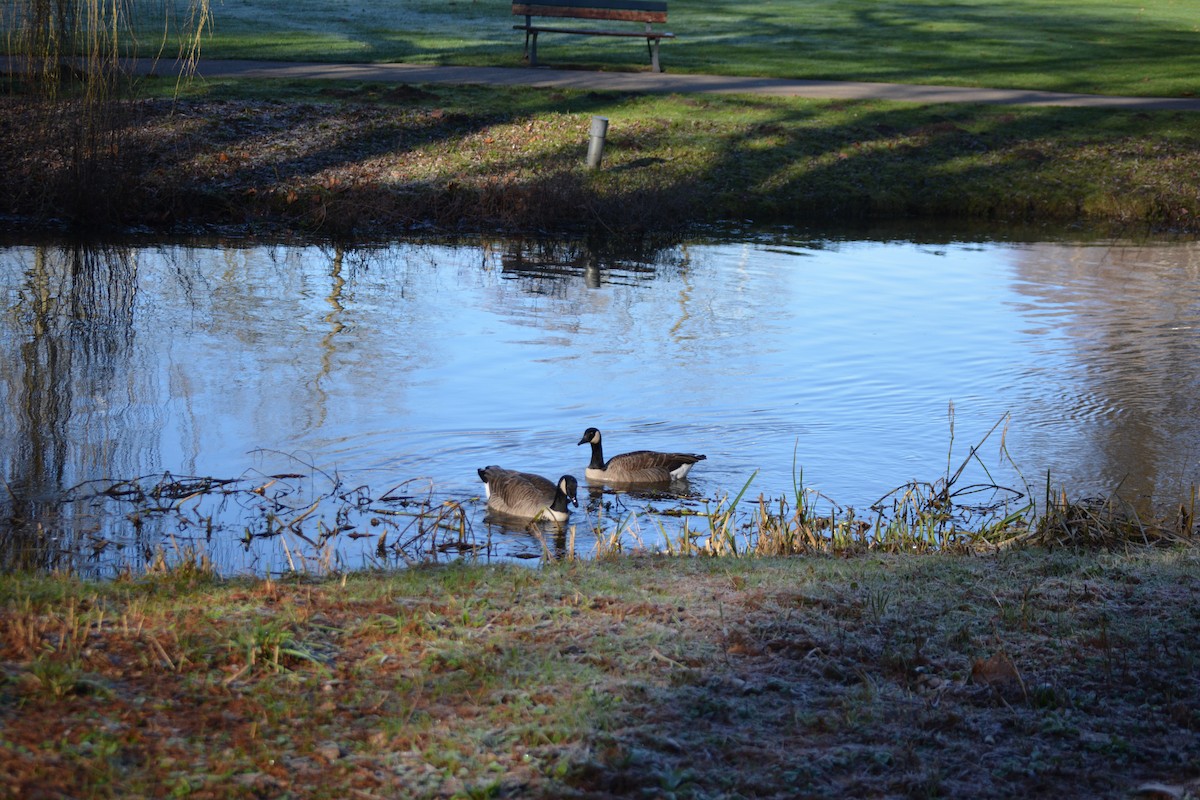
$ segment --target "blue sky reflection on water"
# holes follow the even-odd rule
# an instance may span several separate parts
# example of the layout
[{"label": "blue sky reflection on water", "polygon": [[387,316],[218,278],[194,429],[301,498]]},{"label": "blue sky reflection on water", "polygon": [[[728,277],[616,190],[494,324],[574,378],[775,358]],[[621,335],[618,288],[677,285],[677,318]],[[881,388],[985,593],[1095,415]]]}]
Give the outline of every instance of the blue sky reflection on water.
[{"label": "blue sky reflection on water", "polygon": [[[117,249],[82,260],[68,247],[0,249],[0,343],[7,365],[0,377],[0,463],[5,479],[43,498],[83,480],[157,473],[235,477],[249,470],[286,471],[310,464],[381,492],[409,478],[426,478],[439,496],[467,500],[481,494],[476,468],[491,463],[553,475],[582,471],[588,452],[575,444],[587,425],[603,429],[609,453],[641,447],[705,452],[709,458],[693,472],[692,494],[711,500],[736,493],[757,470],[749,495],[791,495],[794,457],[806,485],[860,510],[909,479],[937,480],[1008,415],[979,451],[996,482],[1020,488],[1024,478],[1040,493],[1049,469],[1054,484],[1080,496],[1113,491],[1177,501],[1198,476],[1196,374],[1200,317],[1200,252],[1194,244],[919,243],[764,237],[744,241],[691,243],[659,252],[650,263],[525,242],[415,243],[342,251],[330,246],[162,245]],[[1002,439],[1019,473],[1001,456]]]}]

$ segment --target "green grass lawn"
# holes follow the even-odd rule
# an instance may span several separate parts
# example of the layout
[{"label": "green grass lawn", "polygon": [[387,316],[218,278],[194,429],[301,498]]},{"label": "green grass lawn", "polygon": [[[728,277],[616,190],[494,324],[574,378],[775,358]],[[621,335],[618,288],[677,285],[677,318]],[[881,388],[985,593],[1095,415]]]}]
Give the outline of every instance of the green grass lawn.
[{"label": "green grass lawn", "polygon": [[[775,0],[756,4],[726,0],[672,0],[667,28],[679,37],[663,44],[662,60],[668,71],[1038,89],[1108,94],[1182,96],[1200,92],[1200,4],[1194,0],[966,0],[952,4],[927,0],[899,3],[870,0]],[[521,35],[512,29],[511,5],[495,0],[213,0],[213,35],[204,42],[204,55],[216,58],[375,61],[472,65],[517,66],[521,63]],[[546,65],[609,69],[646,69],[648,62],[644,43],[634,39],[546,35],[538,48]],[[175,0],[183,14],[188,0]]]}]

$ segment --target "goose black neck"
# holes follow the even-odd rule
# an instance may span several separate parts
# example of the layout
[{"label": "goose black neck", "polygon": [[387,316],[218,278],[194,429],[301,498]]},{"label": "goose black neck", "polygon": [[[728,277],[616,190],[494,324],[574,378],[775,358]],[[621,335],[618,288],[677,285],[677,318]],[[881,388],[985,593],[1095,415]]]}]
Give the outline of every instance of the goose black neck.
[{"label": "goose black neck", "polygon": [[549,507],[553,511],[557,513],[565,513],[568,509],[568,497],[561,487],[557,487],[553,500]]},{"label": "goose black neck", "polygon": [[591,460],[587,468],[603,470],[605,466],[602,450],[602,443],[597,441],[590,442],[591,450]]}]

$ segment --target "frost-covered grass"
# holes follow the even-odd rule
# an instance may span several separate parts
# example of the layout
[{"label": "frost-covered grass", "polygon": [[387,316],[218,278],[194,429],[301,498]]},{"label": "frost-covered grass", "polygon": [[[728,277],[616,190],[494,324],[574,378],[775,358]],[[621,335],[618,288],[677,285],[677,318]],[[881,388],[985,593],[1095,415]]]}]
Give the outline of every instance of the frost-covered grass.
[{"label": "frost-covered grass", "polygon": [[447,798],[784,797],[1130,797],[1137,789],[1179,798],[1200,772],[1200,681],[1200,576],[1195,549],[1106,553],[1024,550],[989,556],[883,555],[774,559],[634,558],[528,567],[459,565],[325,579],[221,581],[189,568],[109,583],[8,575],[0,587],[0,790],[4,796],[253,798],[266,796]]},{"label": "frost-covered grass", "polygon": [[[671,0],[669,29],[679,37],[663,44],[662,61],[669,71],[1025,88],[1115,94],[1182,96],[1200,92],[1200,22],[1194,4],[1175,0],[968,0],[952,4],[931,0],[895,3],[872,0],[782,0],[750,4],[731,0]],[[521,33],[512,30],[511,5],[497,0],[223,0],[213,6],[214,35],[203,44],[207,56],[222,58],[376,61],[514,66],[521,64]],[[635,39],[545,35],[538,46],[542,60],[550,65],[608,69],[647,69],[646,44]],[[161,30],[160,7],[146,5],[147,33]],[[190,0],[173,0],[182,15]]]}]

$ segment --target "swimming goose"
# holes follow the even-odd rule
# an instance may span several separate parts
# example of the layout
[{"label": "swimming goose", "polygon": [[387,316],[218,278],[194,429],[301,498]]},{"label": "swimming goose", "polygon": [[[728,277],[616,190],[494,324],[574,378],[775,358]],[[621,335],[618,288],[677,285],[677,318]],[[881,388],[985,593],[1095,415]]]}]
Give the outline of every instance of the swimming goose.
[{"label": "swimming goose", "polygon": [[614,456],[606,463],[603,456],[601,431],[590,426],[584,433],[577,445],[591,444],[591,459],[585,473],[587,479],[618,483],[663,483],[684,478],[695,463],[706,458],[704,454],[654,452],[646,450],[634,451]]},{"label": "swimming goose", "polygon": [[569,516],[568,503],[578,506],[577,493],[578,482],[572,475],[563,475],[556,484],[542,476],[510,470],[493,465],[478,470],[479,476],[485,484],[488,510],[498,513],[518,518],[535,519],[543,518],[563,523]]}]

